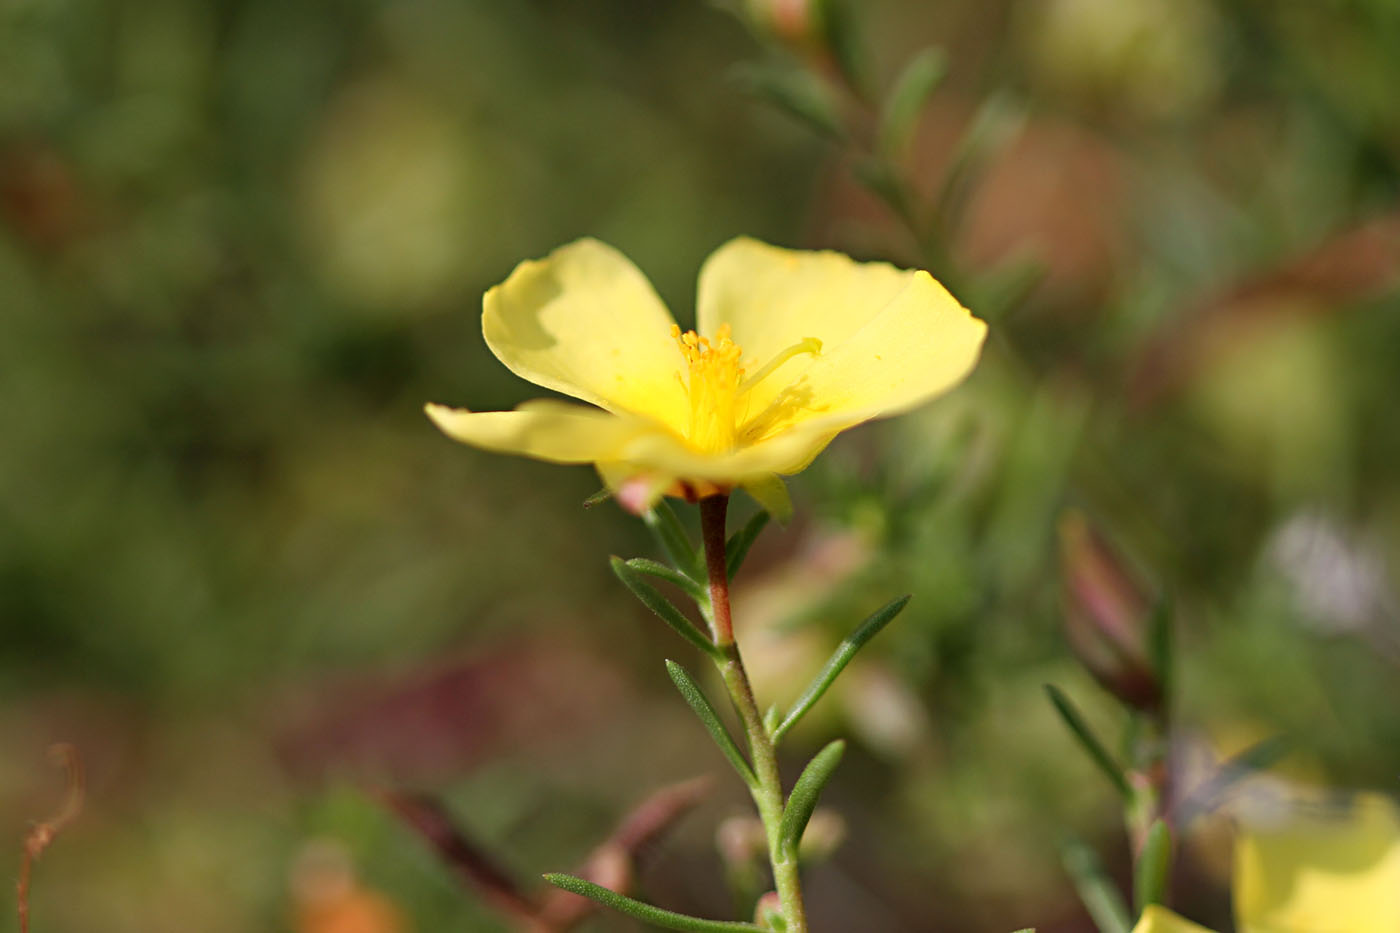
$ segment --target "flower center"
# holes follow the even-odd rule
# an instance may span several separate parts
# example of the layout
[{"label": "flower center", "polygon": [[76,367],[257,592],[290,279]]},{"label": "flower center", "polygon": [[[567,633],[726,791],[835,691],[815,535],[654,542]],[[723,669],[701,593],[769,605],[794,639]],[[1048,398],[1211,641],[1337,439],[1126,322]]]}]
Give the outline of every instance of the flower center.
[{"label": "flower center", "polygon": [[747,419],[748,395],[751,389],[770,376],[787,361],[800,354],[819,354],[822,341],[808,337],[782,351],[746,380],[741,348],[732,340],[730,324],[719,326],[712,340],[693,331],[682,332],[678,325],[672,325],[671,332],[687,365],[687,376],[678,375],[686,389],[690,402],[690,419],[687,439],[694,448],[707,453],[719,453],[733,449],[740,441],[740,425]]}]

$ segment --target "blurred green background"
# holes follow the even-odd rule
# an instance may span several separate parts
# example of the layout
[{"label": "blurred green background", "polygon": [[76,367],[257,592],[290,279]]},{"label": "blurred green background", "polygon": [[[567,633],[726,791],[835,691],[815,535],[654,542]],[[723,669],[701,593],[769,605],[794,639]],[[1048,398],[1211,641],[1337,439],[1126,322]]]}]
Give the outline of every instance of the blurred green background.
[{"label": "blurred green background", "polygon": [[[852,3],[846,27],[864,49],[868,96],[877,104],[911,54],[940,45],[951,70],[892,163],[919,198],[950,197],[935,243],[918,242],[870,189],[867,157],[765,101],[766,75],[823,73],[822,40],[801,34],[803,2],[747,3],[737,16],[706,4],[546,0],[143,0],[9,0],[0,6],[0,829],[2,872],[15,876],[27,823],[58,808],[64,779],[43,756],[50,742],[74,742],[87,765],[87,808],[36,867],[35,931],[340,931],[298,910],[325,864],[347,865],[417,931],[507,929],[367,789],[394,786],[439,794],[463,828],[523,879],[574,866],[654,786],[724,768],[663,675],[662,656],[690,657],[608,574],[607,554],[654,554],[641,524],[611,505],[581,509],[598,482],[591,472],[494,457],[449,443],[421,415],[424,401],[500,409],[540,394],[493,361],[479,336],[479,296],[519,262],[583,234],[612,242],[644,269],[683,322],[702,258],[735,234],[930,267],[994,327],[985,360],[968,385],[923,412],[847,435],[793,484],[799,518],[761,539],[735,597],[760,695],[789,699],[847,627],[895,592],[916,597],[796,742],[798,752],[841,730],[856,741],[828,796],[849,822],[845,847],[810,875],[817,930],[1088,931],[1056,852],[1068,833],[1092,840],[1121,879],[1127,855],[1110,790],[1064,735],[1040,689],[1058,682],[1107,730],[1123,715],[1073,662],[1062,638],[1056,520],[1067,505],[1091,514],[1150,586],[1171,589],[1180,608],[1179,760],[1200,763],[1279,731],[1295,740],[1294,774],[1317,782],[1392,790],[1400,765],[1398,574],[1400,567],[1400,210],[1400,8],[1386,0],[1007,0]],[[730,910],[713,844],[715,822],[745,810],[738,789],[721,780],[703,808],[645,854],[641,890],[656,902],[717,917]],[[1208,821],[1184,848],[1181,911],[1228,930],[1228,836]],[[847,98],[842,115],[858,128],[873,108]],[[635,929],[609,916],[590,929]]]}]

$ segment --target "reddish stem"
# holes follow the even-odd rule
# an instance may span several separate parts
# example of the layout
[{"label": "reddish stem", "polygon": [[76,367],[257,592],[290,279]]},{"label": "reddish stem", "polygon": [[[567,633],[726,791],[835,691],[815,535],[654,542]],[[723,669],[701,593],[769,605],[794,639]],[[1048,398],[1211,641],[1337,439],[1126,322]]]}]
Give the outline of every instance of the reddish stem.
[{"label": "reddish stem", "polygon": [[708,575],[716,644],[723,648],[734,643],[726,561],[726,523],[728,499],[728,494],[719,494],[700,499],[699,504],[702,535]]}]

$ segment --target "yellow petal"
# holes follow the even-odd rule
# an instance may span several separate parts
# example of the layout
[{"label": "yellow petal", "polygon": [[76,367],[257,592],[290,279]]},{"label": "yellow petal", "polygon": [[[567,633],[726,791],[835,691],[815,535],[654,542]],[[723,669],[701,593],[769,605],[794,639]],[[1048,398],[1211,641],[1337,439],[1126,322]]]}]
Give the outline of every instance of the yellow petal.
[{"label": "yellow petal", "polygon": [[[714,335],[725,322],[731,326],[734,340],[760,366],[800,339],[815,336],[828,351],[839,345],[876,316],[908,283],[912,274],[885,263],[859,263],[840,253],[790,250],[765,244],[746,237],[727,242],[707,258],[698,276],[697,325],[701,335]],[[803,357],[793,361],[784,372],[799,372]]]},{"label": "yellow petal", "polygon": [[697,451],[672,434],[656,431],[639,435],[625,445],[625,456],[618,459],[685,480],[706,481],[721,485],[735,486],[764,481],[772,474],[788,475],[801,471],[830,441],[837,431],[823,422],[813,421],[756,444],[721,453],[709,453]]},{"label": "yellow petal", "polygon": [[564,402],[537,399],[509,412],[473,412],[429,403],[425,410],[437,426],[454,439],[486,450],[523,455],[556,463],[595,463],[608,486],[616,491],[628,480],[645,476],[649,489],[667,489],[677,481],[707,482],[727,487],[770,482],[773,473],[791,474],[803,469],[830,440],[832,433],[820,425],[806,425],[767,442],[717,455],[698,452],[656,422]]},{"label": "yellow petal", "polygon": [[556,463],[591,463],[615,460],[626,445],[649,428],[643,421],[618,416],[602,410],[561,402],[541,400],[525,403],[513,412],[474,412],[433,404],[426,405],[426,413],[444,433],[461,442],[491,451],[524,455]]},{"label": "yellow petal", "polygon": [[506,366],[522,378],[613,411],[644,415],[683,431],[689,412],[687,399],[678,378],[680,358],[670,332],[673,319],[643,274],[620,252],[594,239],[582,239],[558,249],[544,259],[522,262],[503,283],[489,290],[484,297],[483,334],[490,349]]},{"label": "yellow petal", "polygon": [[811,397],[813,407],[807,416],[831,418],[847,414],[853,421],[901,413],[954,387],[967,376],[976,364],[986,332],[986,324],[975,318],[926,272],[913,272],[911,282],[859,331],[814,361],[797,388]]},{"label": "yellow petal", "polygon": [[1390,799],[1374,794],[1362,794],[1345,807],[1321,800],[1298,804],[1287,815],[1268,823],[1254,817],[1243,825],[1235,847],[1234,895],[1237,926],[1242,933],[1366,933],[1384,930],[1400,930],[1400,817]]},{"label": "yellow petal", "polygon": [[[966,376],[976,362],[987,328],[925,272],[900,270],[886,263],[859,263],[839,253],[786,250],[743,238],[726,243],[707,260],[699,278],[698,321],[702,333],[714,333],[727,322],[747,359],[759,366],[806,336],[823,341],[820,356],[797,356],[753,389],[749,407],[750,431],[766,437],[799,420],[831,417],[847,426],[874,417],[902,412],[950,388]],[[781,391],[792,404],[769,407]]]},{"label": "yellow petal", "polygon": [[1212,933],[1208,929],[1183,918],[1160,905],[1148,905],[1131,933]]}]

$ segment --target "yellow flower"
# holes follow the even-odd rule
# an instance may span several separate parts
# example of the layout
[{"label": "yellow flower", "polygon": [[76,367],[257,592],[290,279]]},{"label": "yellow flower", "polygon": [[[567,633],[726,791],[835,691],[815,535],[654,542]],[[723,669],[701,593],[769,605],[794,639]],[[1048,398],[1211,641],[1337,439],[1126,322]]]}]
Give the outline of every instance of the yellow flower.
[{"label": "yellow flower", "polygon": [[1185,919],[1165,908],[1158,905],[1149,905],[1144,911],[1133,929],[1132,933],[1213,933],[1206,928]]},{"label": "yellow flower", "polygon": [[611,490],[627,492],[624,504],[640,511],[665,493],[695,498],[744,486],[767,504],[785,500],[777,476],[799,472],[841,431],[865,421],[906,411],[953,387],[969,373],[978,357],[986,328],[925,271],[903,271],[882,263],[858,263],[839,253],[792,251],[740,237],[711,254],[698,276],[698,332],[681,332],[643,274],[615,249],[588,238],[561,247],[543,260],[524,262],[484,296],[483,331],[487,345],[501,362],[520,377],[597,407],[546,399],[529,402],[510,412],[475,412],[429,404],[426,412],[447,435],[474,446],[562,463],[593,463]]},{"label": "yellow flower", "polygon": [[1367,933],[1400,930],[1400,817],[1392,800],[1377,794],[1359,794],[1344,806],[1332,800],[1297,801],[1271,821],[1246,815],[1235,847],[1234,896],[1238,929],[1243,933]]},{"label": "yellow flower", "polygon": [[[1327,796],[1287,796],[1272,801],[1246,802],[1236,843],[1233,888],[1236,928],[1241,933],[1378,933],[1400,930],[1400,813],[1390,799],[1378,794],[1359,794],[1346,803]],[[1161,907],[1148,907],[1132,933],[1211,933]]]}]

